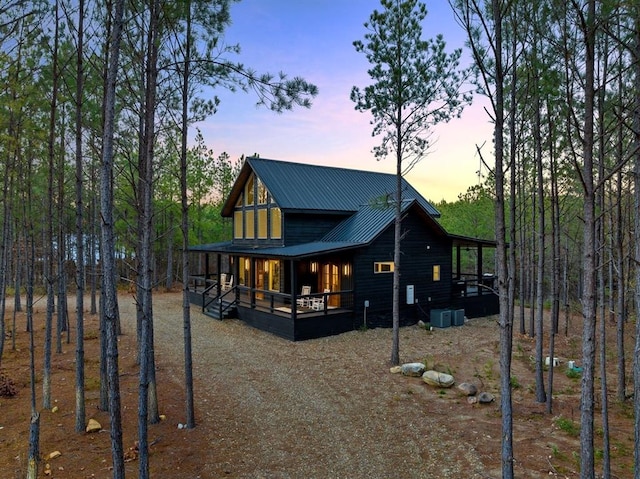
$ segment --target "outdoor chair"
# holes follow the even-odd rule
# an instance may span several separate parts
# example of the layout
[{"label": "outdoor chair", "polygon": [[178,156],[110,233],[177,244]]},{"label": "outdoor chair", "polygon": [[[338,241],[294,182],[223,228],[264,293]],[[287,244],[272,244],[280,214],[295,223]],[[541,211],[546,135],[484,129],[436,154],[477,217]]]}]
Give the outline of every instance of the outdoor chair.
[{"label": "outdoor chair", "polygon": [[305,307],[309,307],[310,303],[310,298],[308,297],[311,292],[311,286],[305,285],[302,286],[301,294],[299,298],[297,298],[296,302],[297,306]]},{"label": "outdoor chair", "polygon": [[312,299],[311,308],[316,311],[319,311],[324,310],[325,304],[325,300],[329,298],[327,298],[327,294],[330,293],[330,289],[325,288],[321,297],[316,297]]},{"label": "outdoor chair", "polygon": [[233,283],[234,279],[233,280],[233,275],[229,275],[229,277],[228,281],[224,281],[222,284],[222,289],[225,291],[229,290],[233,287]]}]

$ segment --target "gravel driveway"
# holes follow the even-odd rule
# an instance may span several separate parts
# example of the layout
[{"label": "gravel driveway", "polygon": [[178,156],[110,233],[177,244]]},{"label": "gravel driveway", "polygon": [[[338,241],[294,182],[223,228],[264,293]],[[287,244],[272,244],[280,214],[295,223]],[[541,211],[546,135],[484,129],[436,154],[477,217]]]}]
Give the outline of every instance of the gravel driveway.
[{"label": "gravel driveway", "polygon": [[[478,415],[452,390],[440,392],[423,384],[419,378],[408,378],[390,374],[388,361],[391,344],[391,331],[386,329],[358,331],[322,339],[293,343],[247,326],[237,320],[216,321],[202,315],[198,308],[192,308],[192,329],[198,427],[210,429],[209,444],[200,444],[203,477],[266,478],[286,479],[291,478],[478,478],[499,477],[499,470],[488,470],[486,454],[471,445],[489,441],[495,454],[488,462],[499,460],[499,437],[490,437],[485,423],[476,421]],[[471,357],[477,344],[466,344],[463,335],[478,335],[472,326],[431,332],[416,327],[403,328],[401,335],[401,359],[406,362],[427,359],[438,362],[453,351]],[[181,296],[175,292],[154,296],[156,354],[161,361],[180,366],[183,358]],[[134,317],[132,303],[125,301],[120,307],[124,317]],[[133,324],[124,324],[126,330],[133,331]],[[499,418],[493,417],[490,423],[499,425]]]}]

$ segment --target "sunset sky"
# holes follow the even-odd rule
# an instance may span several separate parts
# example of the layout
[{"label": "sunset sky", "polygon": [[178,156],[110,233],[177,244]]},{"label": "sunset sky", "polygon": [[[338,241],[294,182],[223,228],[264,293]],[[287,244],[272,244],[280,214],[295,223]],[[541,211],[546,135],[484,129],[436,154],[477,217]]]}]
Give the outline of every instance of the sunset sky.
[{"label": "sunset sky", "polygon": [[[232,26],[227,30],[226,43],[241,45],[241,54],[231,58],[259,72],[286,72],[290,77],[300,76],[317,85],[320,90],[310,110],[297,108],[293,111],[277,114],[256,106],[256,98],[251,93],[216,91],[221,103],[216,114],[199,125],[208,146],[218,153],[225,151],[233,158],[257,153],[264,158],[392,173],[396,171],[394,157],[377,162],[370,151],[379,141],[371,136],[371,114],[356,112],[349,93],[354,85],[362,88],[371,83],[367,73],[369,66],[364,55],[355,51],[353,41],[363,39],[365,32],[364,24],[374,9],[380,9],[379,0],[244,0],[232,6]],[[492,126],[485,111],[486,99],[477,96],[460,118],[434,128],[433,135],[437,140],[429,155],[410,172],[406,179],[428,199],[453,201],[470,186],[477,184],[480,161],[475,146],[484,144],[483,155],[490,165],[493,161],[491,145]],[[447,44],[447,51],[464,46],[465,34],[455,21],[447,0],[426,0],[428,15],[424,23],[423,38],[432,38],[441,33]]]}]

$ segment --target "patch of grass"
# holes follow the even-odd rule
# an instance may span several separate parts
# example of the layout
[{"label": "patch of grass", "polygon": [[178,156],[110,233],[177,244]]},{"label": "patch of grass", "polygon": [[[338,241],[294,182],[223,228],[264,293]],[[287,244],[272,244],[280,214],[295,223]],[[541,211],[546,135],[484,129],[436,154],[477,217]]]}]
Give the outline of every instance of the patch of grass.
[{"label": "patch of grass", "polygon": [[99,390],[100,388],[100,382],[99,378],[95,377],[86,377],[85,380],[85,390],[88,391],[92,391]]},{"label": "patch of grass", "polygon": [[576,437],[579,435],[580,429],[577,423],[567,418],[561,416],[556,419],[555,424],[558,428],[566,433],[571,436]]},{"label": "patch of grass", "polygon": [[494,373],[493,369],[494,365],[494,361],[490,360],[489,360],[483,365],[483,369],[484,377],[488,380],[493,380],[494,378]]},{"label": "patch of grass", "polygon": [[568,378],[573,379],[579,379],[581,376],[581,372],[577,370],[573,369],[567,369],[565,373]]},{"label": "patch of grass", "polygon": [[85,332],[84,337],[85,340],[95,340],[99,338],[99,331],[92,331],[94,330]]},{"label": "patch of grass", "polygon": [[518,389],[521,387],[517,377],[515,376],[511,376],[510,380],[510,384],[512,389]]},{"label": "patch of grass", "polygon": [[555,444],[550,444],[552,456],[556,459],[559,460],[566,460],[567,458],[565,454],[560,451],[559,447]]}]

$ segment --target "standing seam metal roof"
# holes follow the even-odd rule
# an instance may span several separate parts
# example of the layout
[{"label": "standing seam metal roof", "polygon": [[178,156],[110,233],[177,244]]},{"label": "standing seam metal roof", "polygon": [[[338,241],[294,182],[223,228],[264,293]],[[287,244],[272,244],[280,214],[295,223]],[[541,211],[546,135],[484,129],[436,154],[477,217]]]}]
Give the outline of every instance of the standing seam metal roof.
[{"label": "standing seam metal roof", "polygon": [[[305,164],[251,157],[247,158],[237,182],[222,212],[227,216],[231,215],[235,203],[250,172],[245,169],[250,168],[269,190],[276,203],[282,210],[307,211],[356,212],[364,205],[368,204],[385,195],[395,196],[396,186],[396,175],[392,174]],[[403,200],[415,199],[432,217],[440,217],[439,211],[417,192],[406,180],[402,179],[403,189]]]}]

